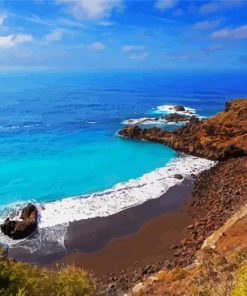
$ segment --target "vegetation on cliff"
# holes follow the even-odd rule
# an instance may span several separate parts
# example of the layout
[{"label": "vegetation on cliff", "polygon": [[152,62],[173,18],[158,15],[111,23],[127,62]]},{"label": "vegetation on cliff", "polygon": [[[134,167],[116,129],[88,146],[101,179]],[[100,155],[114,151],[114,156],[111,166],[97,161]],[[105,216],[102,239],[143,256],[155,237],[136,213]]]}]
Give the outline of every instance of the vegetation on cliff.
[{"label": "vegetation on cliff", "polygon": [[93,295],[95,288],[94,282],[88,273],[79,268],[71,266],[62,268],[57,271],[54,271],[47,268],[25,263],[17,262],[10,259],[2,258],[0,261],[0,295],[3,296],[72,296],[88,296]]},{"label": "vegetation on cliff", "polygon": [[[197,258],[193,264],[183,267],[174,267],[172,270],[164,269],[148,278],[144,281],[133,288],[129,296],[158,296],[162,295],[177,296],[185,295],[188,296],[247,296],[247,241],[246,237],[247,221],[247,206],[244,210],[245,216],[236,220],[233,225],[229,224],[228,228],[224,227],[220,229],[221,235],[215,242],[213,246],[206,246],[197,252]],[[242,211],[238,212],[240,216]]]}]

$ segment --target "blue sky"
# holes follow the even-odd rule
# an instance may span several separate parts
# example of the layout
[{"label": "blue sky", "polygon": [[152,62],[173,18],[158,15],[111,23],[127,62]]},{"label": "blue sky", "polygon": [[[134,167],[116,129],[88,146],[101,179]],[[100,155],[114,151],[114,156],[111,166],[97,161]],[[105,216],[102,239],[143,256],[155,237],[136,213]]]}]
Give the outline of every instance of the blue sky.
[{"label": "blue sky", "polygon": [[171,69],[175,70],[196,69],[246,69],[247,65],[247,0],[215,0],[211,1],[189,0],[93,0],[1,0],[0,5],[0,70],[25,69],[98,70],[140,70],[144,69],[155,70]]}]

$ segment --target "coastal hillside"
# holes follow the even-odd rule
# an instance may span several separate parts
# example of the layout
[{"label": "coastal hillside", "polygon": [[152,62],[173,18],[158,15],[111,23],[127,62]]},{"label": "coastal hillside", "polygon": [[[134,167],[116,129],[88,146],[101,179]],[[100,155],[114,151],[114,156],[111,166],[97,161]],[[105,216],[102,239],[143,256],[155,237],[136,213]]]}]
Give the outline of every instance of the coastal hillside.
[{"label": "coastal hillside", "polygon": [[233,158],[218,162],[214,167],[201,173],[195,182],[189,202],[184,209],[193,220],[187,226],[187,232],[179,243],[170,245],[171,257],[163,262],[163,267],[156,268],[155,264],[147,266],[130,274],[126,272],[124,280],[118,276],[116,286],[106,293],[104,291],[99,295],[118,295],[119,290],[128,291],[128,296],[136,295],[155,296],[165,295],[174,296],[246,296],[247,280],[246,268],[247,264],[247,199],[247,157]]},{"label": "coastal hillside", "polygon": [[247,223],[247,99],[237,99],[226,103],[224,111],[204,120],[200,121],[193,116],[188,124],[172,132],[165,131],[157,128],[143,129],[137,126],[127,127],[119,132],[120,136],[136,139],[142,139],[157,142],[168,145],[179,151],[219,161],[215,166],[203,172],[196,178],[192,194],[192,199],[186,210],[193,219],[191,224],[187,226],[188,234],[177,244],[171,246],[172,258],[165,263],[163,268],[157,272],[145,274],[139,282],[135,283],[127,295],[140,295],[157,296],[161,295],[174,296],[184,295],[189,296],[247,296],[247,237],[246,233]]},{"label": "coastal hillside", "polygon": [[90,296],[94,294],[95,289],[95,285],[94,281],[88,273],[79,268],[73,266],[63,267],[56,271],[36,265],[26,263],[18,262],[14,260],[6,258],[3,249],[1,249],[0,260],[0,296],[59,296],[57,295],[65,296]]},{"label": "coastal hillside", "polygon": [[196,156],[203,157],[214,160],[221,160],[233,157],[237,157],[247,155],[247,99],[236,99],[226,103],[225,111],[217,114],[208,119],[200,121],[198,118],[192,117],[189,123],[182,127],[174,131],[166,131],[159,128],[143,129],[136,125],[127,127],[119,131],[119,135],[126,138],[141,139],[161,143],[167,145],[176,150]]},{"label": "coastal hillside", "polygon": [[190,265],[183,267],[175,267],[170,270],[166,268],[151,276],[136,285],[128,295],[129,296],[137,295],[148,296],[158,296],[162,295],[177,296],[183,295],[190,296],[247,296],[247,238],[246,234],[247,228],[247,206],[245,205],[222,227],[213,233],[204,243],[202,249],[197,252],[195,261]]}]

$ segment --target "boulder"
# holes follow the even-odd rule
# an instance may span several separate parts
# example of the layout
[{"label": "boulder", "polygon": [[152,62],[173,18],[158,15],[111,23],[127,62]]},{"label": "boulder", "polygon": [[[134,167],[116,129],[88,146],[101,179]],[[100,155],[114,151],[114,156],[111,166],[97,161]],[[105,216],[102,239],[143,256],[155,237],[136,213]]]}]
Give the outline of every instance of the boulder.
[{"label": "boulder", "polygon": [[32,220],[37,221],[38,212],[36,206],[35,206],[32,204],[28,204],[27,206],[22,209],[21,218],[23,220]]},{"label": "boulder", "polygon": [[1,231],[6,235],[7,235],[13,239],[22,239],[30,235],[36,230],[38,225],[37,221],[38,213],[36,206],[32,205],[33,204],[29,204],[24,208],[23,209],[21,215],[21,221],[11,220],[8,217],[5,221],[1,226]]},{"label": "boulder", "polygon": [[179,180],[183,179],[183,176],[180,174],[174,174],[174,178],[179,179]]},{"label": "boulder", "polygon": [[185,111],[185,110],[184,106],[180,105],[175,106],[173,107],[175,111],[179,112],[184,111]]}]

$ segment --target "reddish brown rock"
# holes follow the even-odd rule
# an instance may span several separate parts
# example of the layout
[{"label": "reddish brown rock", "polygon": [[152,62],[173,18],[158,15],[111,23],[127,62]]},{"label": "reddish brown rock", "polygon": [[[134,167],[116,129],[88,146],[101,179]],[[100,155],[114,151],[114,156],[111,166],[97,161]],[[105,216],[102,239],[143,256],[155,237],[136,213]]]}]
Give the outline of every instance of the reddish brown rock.
[{"label": "reddish brown rock", "polygon": [[174,123],[182,122],[186,122],[190,121],[191,117],[190,115],[185,115],[176,113],[172,113],[162,117],[162,119],[164,119],[168,122],[176,122]]},{"label": "reddish brown rock", "polygon": [[247,99],[238,99],[227,102],[225,111],[217,114],[206,120],[201,121],[197,118],[193,116],[189,122],[184,126],[174,131],[167,131],[157,128],[143,129],[137,126],[126,127],[119,132],[119,135],[126,138],[141,139],[161,143],[171,147],[176,150],[200,157],[203,157],[214,160],[220,160],[247,155]]}]

